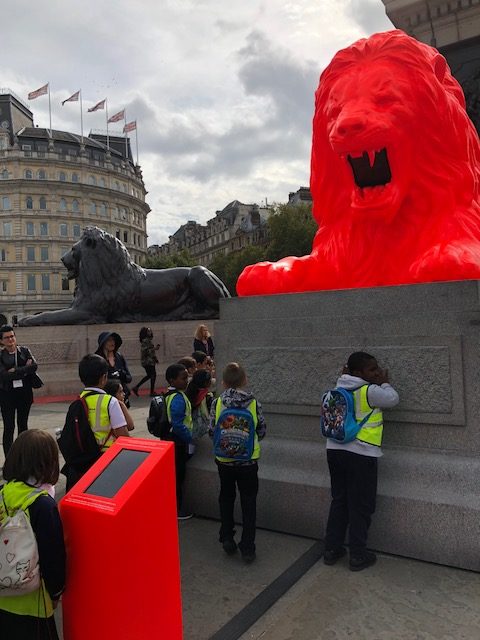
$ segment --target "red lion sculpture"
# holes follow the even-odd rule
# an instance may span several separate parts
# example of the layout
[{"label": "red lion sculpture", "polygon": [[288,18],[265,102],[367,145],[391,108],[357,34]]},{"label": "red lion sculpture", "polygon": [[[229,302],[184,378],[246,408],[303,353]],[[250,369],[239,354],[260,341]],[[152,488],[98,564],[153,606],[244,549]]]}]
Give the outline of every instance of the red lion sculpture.
[{"label": "red lion sculpture", "polygon": [[322,74],[316,95],[311,162],[311,189],[314,201],[313,214],[319,226],[310,256],[288,257],[274,263],[266,262],[248,266],[241,274],[237,284],[238,295],[269,294],[480,278],[480,213],[479,190],[480,149],[478,136],[466,113],[464,95],[443,57],[433,48],[419,42],[398,30],[374,35],[338,52]]}]

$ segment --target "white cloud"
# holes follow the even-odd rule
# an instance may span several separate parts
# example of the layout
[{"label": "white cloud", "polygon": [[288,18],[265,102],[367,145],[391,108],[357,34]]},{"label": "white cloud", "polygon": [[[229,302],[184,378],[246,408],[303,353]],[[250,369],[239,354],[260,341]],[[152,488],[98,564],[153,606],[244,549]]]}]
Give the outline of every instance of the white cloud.
[{"label": "white cloud", "polygon": [[[285,201],[289,192],[308,183],[314,93],[320,73],[335,52],[358,38],[389,26],[381,0],[326,0],[314,3],[309,0],[250,0],[222,4],[215,0],[131,0],[85,0],[78,4],[61,0],[16,1],[2,17],[2,83],[23,97],[49,80],[52,87],[53,127],[80,132],[78,106],[72,103],[61,107],[60,102],[81,87],[85,108],[108,96],[110,114],[126,106],[128,119],[137,119],[142,169],[152,211],[147,222],[151,242],[163,242],[188,218],[204,222],[234,198],[246,202]],[[48,126],[48,101],[41,98],[31,104],[38,126]],[[83,115],[85,130],[105,127],[104,112]]]}]

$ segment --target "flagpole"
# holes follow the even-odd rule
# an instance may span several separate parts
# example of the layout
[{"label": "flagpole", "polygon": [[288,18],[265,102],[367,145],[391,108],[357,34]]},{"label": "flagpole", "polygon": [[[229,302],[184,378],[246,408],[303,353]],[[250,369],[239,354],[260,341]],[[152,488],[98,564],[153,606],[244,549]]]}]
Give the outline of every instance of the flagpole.
[{"label": "flagpole", "polygon": [[52,125],[51,106],[50,85],[50,83],[48,83],[48,88],[49,106],[49,111],[50,129],[50,136],[52,139]]},{"label": "flagpole", "polygon": [[106,119],[107,138],[107,153],[109,150],[109,139],[108,120],[108,106],[107,97],[105,100]]},{"label": "flagpole", "polygon": [[81,88],[80,91],[80,95],[79,93],[80,101],[80,108],[81,128],[81,141],[82,145],[84,144],[83,135],[83,108],[82,97]]},{"label": "flagpole", "polygon": [[136,122],[136,130],[135,128],[136,134],[136,146],[137,166],[139,166],[139,162],[138,145],[138,122]]},{"label": "flagpole", "polygon": [[[128,163],[128,133],[129,132],[125,131],[125,150],[126,160]],[[126,125],[127,124],[126,109],[124,109],[124,125]]]}]

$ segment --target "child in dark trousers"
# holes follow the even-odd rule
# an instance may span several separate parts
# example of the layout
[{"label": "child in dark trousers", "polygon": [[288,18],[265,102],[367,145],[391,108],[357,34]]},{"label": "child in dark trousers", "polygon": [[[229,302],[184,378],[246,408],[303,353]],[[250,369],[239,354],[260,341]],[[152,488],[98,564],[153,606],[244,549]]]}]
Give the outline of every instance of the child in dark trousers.
[{"label": "child in dark trousers", "polygon": [[216,461],[220,479],[220,490],[219,501],[221,521],[219,540],[228,555],[233,555],[238,548],[234,538],[235,533],[234,524],[234,508],[237,486],[240,494],[243,527],[241,540],[238,546],[241,552],[243,560],[247,563],[254,562],[256,555],[255,539],[256,527],[256,501],[258,490],[258,460],[260,456],[260,447],[259,442],[266,434],[266,425],[261,406],[251,393],[245,390],[247,383],[246,373],[242,366],[236,363],[229,363],[223,373],[223,383],[225,390],[212,404],[210,415],[209,433],[212,437],[220,414],[223,409],[235,408],[246,409],[252,413],[253,420],[256,425],[253,452],[249,460],[237,460],[216,456]]},{"label": "child in dark trousers", "polygon": [[186,520],[194,516],[183,509],[183,486],[186,474],[186,466],[193,444],[192,430],[193,432],[192,410],[190,401],[185,393],[188,385],[188,372],[183,364],[172,364],[167,368],[165,376],[169,386],[166,396],[167,416],[172,429],[166,439],[173,441],[175,446],[175,463],[177,506],[177,516],[179,520]]},{"label": "child in dark trousers", "polygon": [[336,386],[352,391],[354,401],[355,415],[358,423],[367,418],[354,441],[343,444],[327,439],[327,458],[331,479],[331,492],[332,498],[326,530],[324,560],[325,564],[332,565],[345,555],[344,541],[347,527],[349,531],[350,570],[359,571],[373,565],[376,560],[376,555],[366,549],[368,531],[376,503],[377,481],[377,459],[382,456],[381,446],[383,431],[383,416],[382,409],[394,407],[399,401],[398,394],[388,381],[388,371],[380,369],[375,358],[366,352],[352,353]]}]

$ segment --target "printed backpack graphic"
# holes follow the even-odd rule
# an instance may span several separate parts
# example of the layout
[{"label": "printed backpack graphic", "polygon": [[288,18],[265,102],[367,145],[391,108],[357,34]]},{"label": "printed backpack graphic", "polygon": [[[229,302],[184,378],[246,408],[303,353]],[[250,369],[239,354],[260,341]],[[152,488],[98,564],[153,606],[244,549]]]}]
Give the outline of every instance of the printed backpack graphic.
[{"label": "printed backpack graphic", "polygon": [[343,388],[337,388],[328,391],[323,395],[321,405],[321,429],[322,435],[335,441],[341,443],[347,443],[353,441],[362,427],[372,414],[373,410],[358,423],[355,414],[353,393]]},{"label": "printed backpack graphic", "polygon": [[[213,437],[214,452],[215,456],[237,460],[247,460],[251,459],[254,449],[255,435],[255,425],[252,413],[247,409],[235,407],[223,408],[216,422]],[[256,406],[253,402],[250,406],[254,411]]]},{"label": "printed backpack graphic", "polygon": [[93,393],[89,393],[71,403],[68,410],[64,427],[58,439],[58,446],[67,464],[82,465],[95,462],[101,456],[101,451],[91,427],[88,418],[88,407],[84,398],[90,395],[100,395]]},{"label": "printed backpack graphic", "polygon": [[[40,587],[40,578],[39,559],[37,542],[27,514],[21,507],[11,515],[7,511],[4,503],[0,507],[0,597],[26,594],[36,590]],[[45,491],[30,495],[27,504],[31,504],[39,495],[46,495]]]}]

